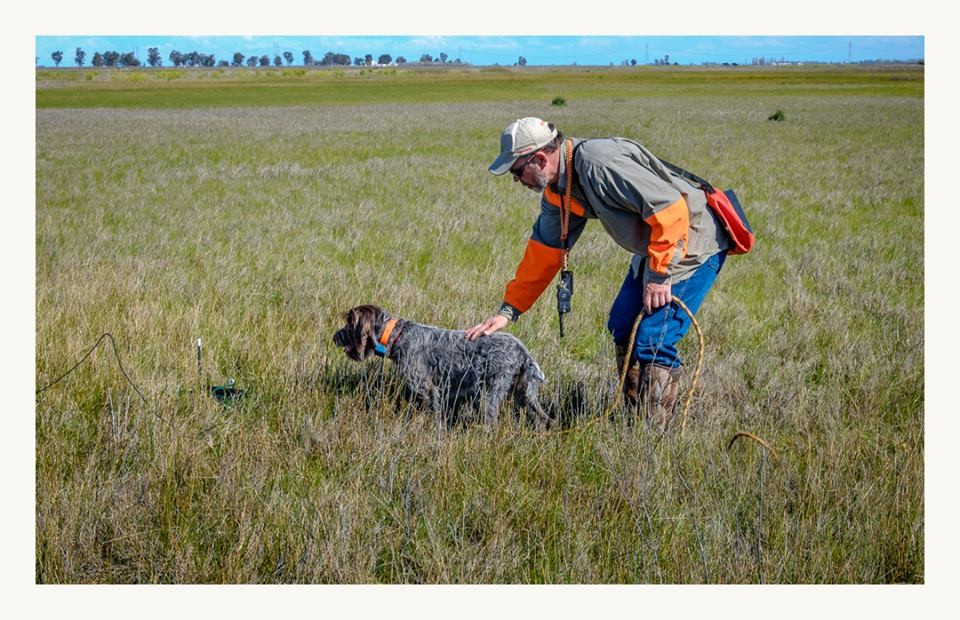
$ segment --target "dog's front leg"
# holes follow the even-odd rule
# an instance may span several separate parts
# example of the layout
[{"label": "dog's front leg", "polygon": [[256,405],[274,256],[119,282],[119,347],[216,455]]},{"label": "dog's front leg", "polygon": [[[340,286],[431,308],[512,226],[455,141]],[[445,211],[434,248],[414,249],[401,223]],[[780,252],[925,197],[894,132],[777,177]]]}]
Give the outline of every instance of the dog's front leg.
[{"label": "dog's front leg", "polygon": [[418,406],[434,415],[441,415],[443,410],[442,396],[440,387],[433,381],[427,379],[418,384],[411,386],[411,390],[415,394]]},{"label": "dog's front leg", "polygon": [[435,415],[442,413],[441,398],[439,387],[429,382],[427,382],[411,390],[415,397],[418,406],[423,409]]},{"label": "dog's front leg", "polygon": [[430,385],[429,390],[429,406],[432,413],[437,416],[442,416],[444,409],[439,386],[434,385]]}]

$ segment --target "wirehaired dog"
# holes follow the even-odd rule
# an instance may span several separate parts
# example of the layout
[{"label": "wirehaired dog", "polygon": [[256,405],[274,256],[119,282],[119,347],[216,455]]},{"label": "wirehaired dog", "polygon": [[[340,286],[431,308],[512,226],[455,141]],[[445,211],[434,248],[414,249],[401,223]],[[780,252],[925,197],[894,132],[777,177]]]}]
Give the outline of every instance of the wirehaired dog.
[{"label": "wirehaired dog", "polygon": [[345,325],[334,334],[333,339],[349,358],[361,362],[375,354],[392,360],[409,393],[418,404],[443,417],[449,426],[463,406],[482,410],[485,422],[491,427],[496,425],[500,407],[512,395],[515,410],[522,408],[538,429],[551,426],[552,421],[537,401],[537,391],[545,376],[525,346],[514,336],[504,333],[495,333],[470,342],[461,331],[449,330],[392,317],[376,305],[359,305],[344,313]]}]

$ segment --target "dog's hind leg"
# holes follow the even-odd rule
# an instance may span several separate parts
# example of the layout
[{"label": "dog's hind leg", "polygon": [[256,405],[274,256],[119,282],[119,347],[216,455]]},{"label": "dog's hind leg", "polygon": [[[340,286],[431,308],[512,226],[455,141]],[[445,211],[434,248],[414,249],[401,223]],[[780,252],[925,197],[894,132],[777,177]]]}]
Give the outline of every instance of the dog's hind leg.
[{"label": "dog's hind leg", "polygon": [[485,423],[492,428],[496,427],[498,423],[499,411],[503,402],[509,394],[511,389],[511,383],[509,377],[497,376],[488,386],[486,392],[482,398]]},{"label": "dog's hind leg", "polygon": [[484,402],[484,421],[487,426],[491,428],[496,428],[498,424],[499,411],[503,400],[504,399],[495,397],[493,394],[488,394]]},{"label": "dog's hind leg", "polygon": [[539,402],[537,394],[540,382],[539,380],[530,380],[524,373],[518,379],[514,387],[513,395],[515,407],[521,407],[525,409],[528,420],[533,423],[538,430],[543,430],[555,427],[555,421],[542,407]]},{"label": "dog's hind leg", "polygon": [[[527,393],[524,398],[526,402],[526,406],[529,416],[533,418],[533,421],[536,427],[541,430],[551,429],[556,426],[556,421],[543,408],[539,403],[535,388],[528,384]],[[530,416],[530,411],[534,413]]]}]

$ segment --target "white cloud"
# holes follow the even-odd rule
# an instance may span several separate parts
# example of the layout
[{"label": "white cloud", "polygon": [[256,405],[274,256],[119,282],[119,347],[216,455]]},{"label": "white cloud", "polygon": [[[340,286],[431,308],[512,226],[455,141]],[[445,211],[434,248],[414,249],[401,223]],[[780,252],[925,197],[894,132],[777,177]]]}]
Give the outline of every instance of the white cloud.
[{"label": "white cloud", "polygon": [[433,48],[447,46],[447,37],[441,36],[427,36],[423,37],[416,37],[410,40],[410,46],[418,46],[426,48]]}]

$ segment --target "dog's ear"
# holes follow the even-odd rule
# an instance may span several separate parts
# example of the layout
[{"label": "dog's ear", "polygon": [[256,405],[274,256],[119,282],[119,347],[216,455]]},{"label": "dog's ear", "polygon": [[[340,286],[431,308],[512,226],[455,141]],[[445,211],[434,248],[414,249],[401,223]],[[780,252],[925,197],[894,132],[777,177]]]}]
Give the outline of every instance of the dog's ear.
[{"label": "dog's ear", "polygon": [[377,337],[385,322],[383,311],[378,306],[368,305],[363,305],[352,308],[348,322],[352,327],[357,350],[364,359],[374,351]]}]

